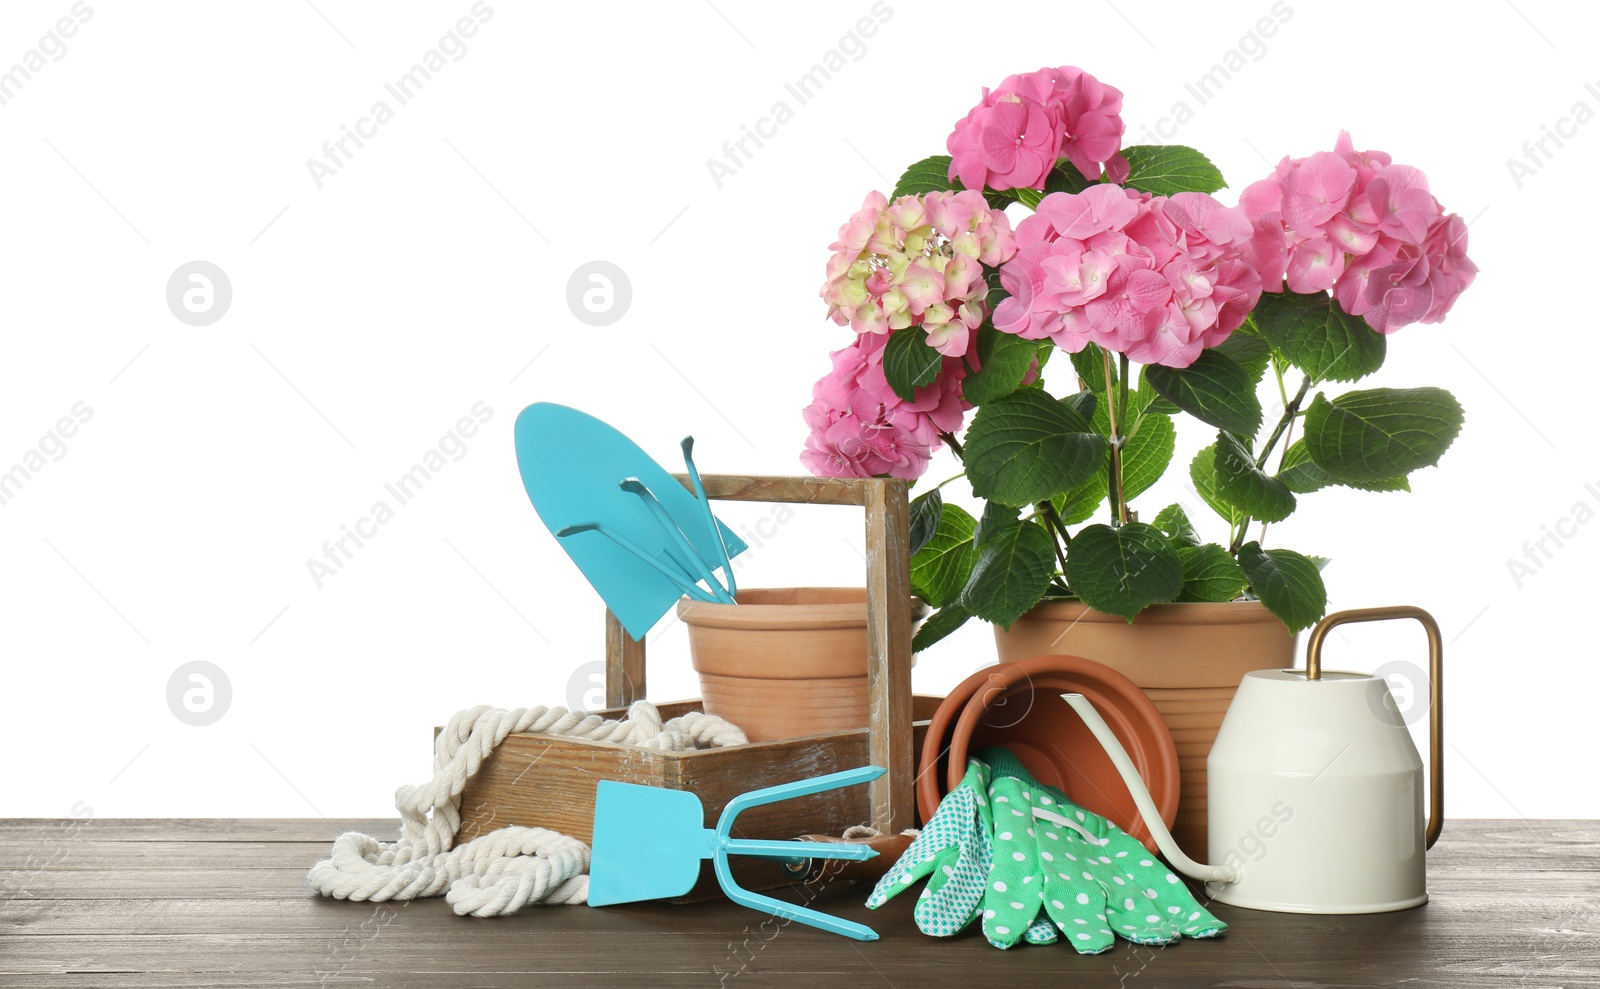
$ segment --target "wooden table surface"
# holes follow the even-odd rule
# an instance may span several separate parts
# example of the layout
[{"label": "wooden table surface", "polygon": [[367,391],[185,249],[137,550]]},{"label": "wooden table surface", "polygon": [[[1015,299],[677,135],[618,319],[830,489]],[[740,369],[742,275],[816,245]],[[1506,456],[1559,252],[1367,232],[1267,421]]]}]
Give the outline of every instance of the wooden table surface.
[{"label": "wooden table surface", "polygon": [[309,893],[304,874],[345,829],[393,839],[394,820],[84,820],[0,820],[0,985],[12,989],[87,987],[305,986],[444,987],[769,987],[1078,986],[1332,987],[1600,986],[1600,821],[1451,821],[1429,859],[1430,904],[1400,913],[1340,917],[1276,914],[1212,905],[1231,930],[1221,939],[1150,949],[1123,942],[1101,956],[1079,956],[1063,944],[995,950],[973,929],[949,940],[917,933],[905,895],[876,912],[865,909],[862,885],[826,892],[815,905],[876,927],[882,940],[863,944],[719,902],[686,905],[648,904],[607,908],[543,907],[495,920],[457,917],[442,899],[380,904],[327,900]]}]

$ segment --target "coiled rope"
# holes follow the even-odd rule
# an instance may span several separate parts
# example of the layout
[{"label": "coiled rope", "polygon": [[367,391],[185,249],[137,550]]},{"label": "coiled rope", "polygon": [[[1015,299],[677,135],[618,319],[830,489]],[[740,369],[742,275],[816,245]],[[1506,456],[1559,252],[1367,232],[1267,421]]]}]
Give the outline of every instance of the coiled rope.
[{"label": "coiled rope", "polygon": [[492,831],[457,847],[454,842],[460,827],[460,796],[468,780],[509,733],[531,732],[675,751],[743,744],[748,740],[740,729],[717,717],[694,712],[663,722],[655,705],[643,700],[632,705],[625,720],[608,721],[597,715],[544,706],[506,710],[483,705],[455,714],[436,739],[433,780],[419,786],[402,786],[395,794],[401,821],[400,839],[390,844],[353,831],[335,839],[330,858],[318,862],[307,875],[312,887],[321,895],[360,901],[406,900],[443,894],[457,914],[486,917],[512,913],[530,904],[581,904],[587,902],[590,847],[580,840],[545,828],[512,826]]}]

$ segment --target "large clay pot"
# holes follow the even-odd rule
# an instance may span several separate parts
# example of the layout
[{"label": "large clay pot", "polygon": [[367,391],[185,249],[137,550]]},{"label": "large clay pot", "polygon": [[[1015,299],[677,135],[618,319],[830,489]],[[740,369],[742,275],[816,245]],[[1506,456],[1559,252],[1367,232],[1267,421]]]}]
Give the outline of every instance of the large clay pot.
[{"label": "large clay pot", "polygon": [[1009,631],[995,627],[1000,662],[1011,662],[1046,653],[1082,656],[1110,666],[1140,686],[1162,714],[1177,747],[1181,777],[1180,796],[1173,834],[1184,852],[1203,862],[1208,853],[1206,760],[1227,709],[1245,673],[1260,669],[1294,667],[1296,637],[1259,602],[1169,603],[1151,605],[1130,623],[1073,601],[1041,604],[1014,623]]},{"label": "large clay pot", "polygon": [[[862,588],[741,588],[735,606],[682,598],[676,613],[688,628],[691,660],[699,676],[704,710],[739,726],[755,742],[865,728],[869,721],[867,678],[868,651],[866,590]],[[906,604],[917,614],[921,604],[914,599]]]}]

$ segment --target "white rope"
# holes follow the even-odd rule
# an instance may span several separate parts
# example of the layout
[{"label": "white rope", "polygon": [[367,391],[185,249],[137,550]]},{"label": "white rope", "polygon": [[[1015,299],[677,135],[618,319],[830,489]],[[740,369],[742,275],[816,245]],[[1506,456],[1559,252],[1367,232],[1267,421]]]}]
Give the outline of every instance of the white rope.
[{"label": "white rope", "polygon": [[695,711],[663,723],[656,707],[644,700],[631,705],[626,720],[606,721],[598,715],[540,706],[507,710],[483,705],[455,714],[436,739],[433,780],[420,786],[402,786],[395,795],[401,822],[400,839],[390,844],[353,831],[336,838],[330,858],[316,863],[307,878],[320,895],[359,901],[383,901],[444,895],[457,914],[485,917],[515,912],[530,903],[561,904],[587,902],[590,848],[580,840],[544,828],[508,827],[484,834],[458,847],[453,843],[460,827],[459,798],[468,780],[509,733],[533,732],[674,751],[742,744],[748,740],[740,729],[717,717]]}]

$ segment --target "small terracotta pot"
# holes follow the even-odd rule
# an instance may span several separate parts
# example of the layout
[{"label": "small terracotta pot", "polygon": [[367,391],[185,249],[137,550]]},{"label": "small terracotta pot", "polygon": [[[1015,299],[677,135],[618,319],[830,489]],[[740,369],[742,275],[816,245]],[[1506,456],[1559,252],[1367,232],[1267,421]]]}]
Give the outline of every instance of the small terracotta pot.
[{"label": "small terracotta pot", "polygon": [[1001,662],[1049,653],[1089,657],[1118,671],[1140,686],[1159,710],[1176,744],[1182,780],[1174,837],[1185,853],[1203,862],[1208,853],[1206,760],[1227,709],[1245,674],[1258,669],[1294,667],[1296,638],[1260,602],[1166,603],[1151,605],[1130,623],[1119,617],[1099,613],[1077,601],[1042,603],[1013,624],[1010,630],[994,629]]},{"label": "small terracotta pot", "polygon": [[[865,588],[807,588],[749,588],[738,591],[736,605],[703,602],[685,597],[677,604],[677,615],[688,628],[692,664],[699,675],[704,710],[740,726],[752,743],[867,727],[869,720],[867,685],[868,642]],[[906,604],[918,618],[926,609],[914,598]]]},{"label": "small terracotta pot", "polygon": [[[1117,770],[1084,723],[1058,695],[1070,691],[1086,695],[1112,727],[1151,792],[1164,823],[1171,825],[1178,807],[1179,777],[1176,751],[1157,710],[1131,681],[1098,663],[1078,657],[1048,655],[978,671],[947,697],[925,738],[917,789],[920,811],[929,819],[942,794],[960,785],[969,753],[991,745],[1008,748],[1038,781],[1062,790],[1073,802],[1110,820],[1155,851],[1154,842]],[[942,767],[944,788],[938,787]]]}]

